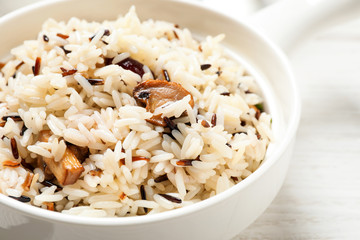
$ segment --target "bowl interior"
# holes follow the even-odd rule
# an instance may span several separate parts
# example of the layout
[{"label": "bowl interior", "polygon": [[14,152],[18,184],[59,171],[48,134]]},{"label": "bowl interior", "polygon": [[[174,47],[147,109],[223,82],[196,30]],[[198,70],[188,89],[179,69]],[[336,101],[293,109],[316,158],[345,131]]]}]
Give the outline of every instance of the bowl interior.
[{"label": "bowl interior", "polygon": [[[236,21],[216,12],[198,5],[179,1],[157,0],[110,0],[106,1],[94,0],[65,0],[59,1],[43,2],[27,7],[7,15],[0,20],[0,30],[4,33],[0,39],[0,56],[8,55],[10,49],[20,44],[27,39],[35,39],[44,21],[49,18],[53,18],[57,20],[67,20],[73,16],[93,21],[113,20],[120,14],[125,14],[132,5],[136,6],[138,16],[143,20],[152,19],[169,21],[189,29],[200,38],[207,35],[216,35],[224,32],[226,37],[223,43],[234,58],[243,63],[251,74],[255,76],[263,92],[267,107],[273,117],[273,124],[275,141],[270,147],[264,164],[253,174],[241,183],[225,192],[192,206],[151,216],[137,217],[129,219],[82,219],[83,223],[90,224],[128,224],[159,220],[190,213],[199,209],[211,206],[245,187],[266,171],[286,147],[290,140],[294,136],[300,112],[299,99],[292,74],[281,52],[267,40],[244,24]],[[0,202],[15,208],[20,208],[25,213],[60,221],[77,222],[78,217],[63,215],[46,211],[19,203],[7,197],[0,196]]]}]

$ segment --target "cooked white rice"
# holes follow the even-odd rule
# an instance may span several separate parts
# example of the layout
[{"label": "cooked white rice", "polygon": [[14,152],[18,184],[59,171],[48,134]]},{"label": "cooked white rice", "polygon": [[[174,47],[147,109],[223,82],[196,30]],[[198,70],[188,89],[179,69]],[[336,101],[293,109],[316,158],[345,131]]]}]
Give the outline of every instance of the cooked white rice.
[{"label": "cooked white rice", "polygon": [[[114,21],[92,22],[73,18],[66,22],[60,22],[50,19],[45,22],[36,40],[29,40],[11,50],[11,59],[5,62],[0,74],[0,116],[3,120],[0,131],[0,192],[35,206],[68,214],[97,217],[119,217],[157,213],[199,202],[226,190],[244,179],[257,169],[264,158],[268,144],[272,140],[271,117],[266,113],[257,111],[255,105],[259,108],[262,102],[260,91],[253,78],[249,76],[240,64],[226,56],[220,43],[224,36],[207,37],[201,41],[195,40],[188,29],[182,29],[170,22],[149,20],[141,22],[135,12],[133,7],[127,14]],[[195,107],[190,104],[190,95],[157,108],[153,113],[138,105],[133,96],[133,89],[138,83],[150,79],[165,79],[163,70],[167,71],[171,81],[178,83],[192,95]],[[37,158],[52,158],[57,162],[61,161],[68,143],[89,148],[89,155],[82,164],[84,171],[73,185],[59,186],[56,178],[44,182],[46,175],[42,166],[37,166]],[[143,77],[116,64],[130,57],[143,64]],[[172,130],[167,127],[153,125],[146,120],[157,114],[170,118],[177,127]],[[51,130],[52,134],[48,142],[38,142],[38,134],[43,130]],[[36,58],[41,58],[39,73],[34,75]],[[101,79],[102,85],[92,85],[89,79]],[[74,73],[63,77],[62,72],[77,69]],[[15,140],[19,158],[11,147]]]}]

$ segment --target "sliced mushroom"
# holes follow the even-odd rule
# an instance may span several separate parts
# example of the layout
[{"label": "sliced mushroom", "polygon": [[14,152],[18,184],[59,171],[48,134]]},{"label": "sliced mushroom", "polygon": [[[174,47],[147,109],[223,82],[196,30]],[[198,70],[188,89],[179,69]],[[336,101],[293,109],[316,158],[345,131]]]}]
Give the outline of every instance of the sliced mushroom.
[{"label": "sliced mushroom", "polygon": [[[52,158],[47,158],[43,157],[42,159],[53,174],[61,185],[67,185],[75,183],[84,169],[83,167],[77,158],[74,152],[68,147],[65,151],[63,158],[57,162]],[[39,141],[44,141],[44,142],[48,141],[48,140],[51,135],[51,131],[45,131],[40,131],[39,137]]]},{"label": "sliced mushroom", "polygon": [[[165,80],[149,80],[142,82],[135,87],[133,91],[133,95],[139,105],[145,106],[147,111],[154,112],[156,108],[160,107],[169,102],[174,102],[182,99],[188,95],[192,96],[191,97],[190,104],[192,108],[194,105],[193,96],[185,89],[179,84],[174,82],[169,82]],[[156,115],[146,120],[155,125],[162,126],[166,126],[166,123],[161,115]]]},{"label": "sliced mushroom", "polygon": [[67,146],[67,148],[71,150],[74,154],[76,157],[81,163],[85,161],[85,159],[89,157],[89,148],[87,147],[82,147],[74,145],[70,143],[68,143]]},{"label": "sliced mushroom", "polygon": [[52,132],[49,130],[43,130],[41,131],[40,131],[38,140],[41,142],[48,142],[49,138],[52,136]]}]

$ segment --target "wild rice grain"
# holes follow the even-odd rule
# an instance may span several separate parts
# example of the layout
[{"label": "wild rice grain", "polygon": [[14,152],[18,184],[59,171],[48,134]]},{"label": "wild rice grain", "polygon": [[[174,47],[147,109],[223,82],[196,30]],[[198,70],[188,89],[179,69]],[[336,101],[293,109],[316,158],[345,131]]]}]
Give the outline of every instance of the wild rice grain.
[{"label": "wild rice grain", "polygon": [[61,33],[58,33],[55,35],[65,40],[68,38],[69,38],[69,36]]},{"label": "wild rice grain", "polygon": [[206,128],[209,128],[210,126],[209,124],[206,120],[202,120],[201,123],[202,126]]},{"label": "wild rice grain", "polygon": [[[144,185],[141,185],[140,188],[141,199],[144,200],[146,200],[146,193],[144,187]],[[148,210],[145,206],[144,209],[145,213],[149,212],[148,211]]]},{"label": "wild rice grain", "polygon": [[167,194],[159,194],[161,193],[157,194],[164,198],[168,200],[169,201],[179,204],[183,203],[182,202],[182,200]]},{"label": "wild rice grain", "polygon": [[19,63],[15,68],[15,70],[19,70],[19,68],[25,63],[23,61]]},{"label": "wild rice grain", "polygon": [[11,148],[14,159],[18,159],[19,158],[19,154],[17,146],[17,143],[15,138],[11,138]]},{"label": "wild rice grain", "polygon": [[35,64],[32,68],[34,76],[35,76],[39,75],[40,71],[41,63],[41,58],[39,57],[37,57],[35,61]]},{"label": "wild rice grain", "polygon": [[211,66],[211,64],[202,64],[200,67],[202,71],[209,69]]},{"label": "wild rice grain", "polygon": [[47,35],[43,35],[43,39],[45,42],[49,42],[49,39]]},{"label": "wild rice grain", "polygon": [[34,170],[34,167],[30,164],[25,161],[25,159],[21,159],[21,164],[24,168],[29,170],[32,171]]},{"label": "wild rice grain", "polygon": [[163,74],[164,77],[167,82],[170,82],[170,78],[168,73],[167,70],[164,69],[162,70]]},{"label": "wild rice grain", "polygon": [[104,80],[102,79],[87,79],[88,82],[92,85],[104,85]]},{"label": "wild rice grain", "polygon": [[42,182],[40,183],[43,184],[45,186],[49,187],[56,186],[55,192],[63,190],[62,189],[62,187],[50,181],[46,180],[45,180]]},{"label": "wild rice grain", "polygon": [[164,120],[167,126],[168,127],[172,130],[171,131],[175,130],[179,130],[178,129],[176,125],[171,119],[167,117],[163,117]]},{"label": "wild rice grain", "polygon": [[62,75],[63,77],[72,75],[76,73],[77,71],[77,69],[73,69],[67,70],[65,68],[61,67],[60,68],[62,72]]},{"label": "wild rice grain", "polygon": [[215,114],[213,114],[211,120],[212,127],[215,127],[216,125],[217,119],[217,115]]},{"label": "wild rice grain", "polygon": [[176,31],[174,30],[173,29],[173,33],[176,39],[179,39],[179,37]]},{"label": "wild rice grain", "polygon": [[26,127],[25,123],[24,123],[20,132],[20,136],[23,136],[25,132],[28,128]]},{"label": "wild rice grain", "polygon": [[3,121],[7,121],[8,118],[10,118],[15,121],[22,121],[22,118],[18,115],[6,115],[8,116],[3,116],[2,119]]},{"label": "wild rice grain", "polygon": [[110,34],[110,30],[109,29],[105,29],[104,32],[103,36],[109,36]]},{"label": "wild rice grain", "polygon": [[10,197],[21,202],[26,203],[31,201],[31,198],[27,197],[28,196],[21,195],[20,197],[8,196]]},{"label": "wild rice grain", "polygon": [[154,179],[154,182],[157,183],[158,183],[168,180],[168,178],[167,174],[163,174],[165,175],[162,175]]},{"label": "wild rice grain", "polygon": [[60,46],[60,48],[65,52],[63,53],[68,54],[72,52],[73,51],[67,50],[66,50],[64,46]]},{"label": "wild rice grain", "polygon": [[192,166],[192,162],[196,160],[194,159],[181,159],[183,160],[179,160],[175,163],[179,166]]},{"label": "wild rice grain", "polygon": [[4,161],[3,160],[2,164],[4,167],[15,168],[19,167],[20,165],[20,163],[8,160]]}]

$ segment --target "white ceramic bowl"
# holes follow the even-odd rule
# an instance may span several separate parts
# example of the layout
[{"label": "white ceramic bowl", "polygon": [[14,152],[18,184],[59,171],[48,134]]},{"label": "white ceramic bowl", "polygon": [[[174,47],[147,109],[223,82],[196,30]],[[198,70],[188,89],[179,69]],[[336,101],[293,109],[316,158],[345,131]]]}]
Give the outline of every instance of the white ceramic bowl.
[{"label": "white ceramic bowl", "polygon": [[[216,196],[191,206],[154,215],[126,218],[89,218],[66,215],[41,209],[24,204],[0,194],[0,226],[7,227],[13,227],[30,222],[36,234],[40,234],[36,239],[49,239],[51,235],[55,239],[198,239],[229,239],[253,222],[269,205],[281,187],[288,167],[300,114],[300,102],[294,79],[287,61],[282,52],[261,34],[244,24],[198,4],[164,0],[77,0],[71,1],[64,0],[38,3],[14,12],[0,19],[0,32],[4,33],[0,39],[0,56],[6,55],[12,47],[16,46],[27,39],[35,39],[42,23],[51,16],[57,20],[66,20],[73,16],[90,20],[114,19],[120,14],[126,13],[131,5],[135,5],[141,19],[151,18],[173,22],[188,28],[199,36],[214,35],[225,32],[226,36],[224,44],[234,56],[245,64],[249,70],[258,80],[264,93],[267,106],[273,116],[273,121],[276,140],[272,145],[262,166],[246,179],[230,189]],[[42,231],[46,235],[41,235],[38,231]]]}]

